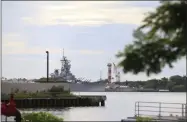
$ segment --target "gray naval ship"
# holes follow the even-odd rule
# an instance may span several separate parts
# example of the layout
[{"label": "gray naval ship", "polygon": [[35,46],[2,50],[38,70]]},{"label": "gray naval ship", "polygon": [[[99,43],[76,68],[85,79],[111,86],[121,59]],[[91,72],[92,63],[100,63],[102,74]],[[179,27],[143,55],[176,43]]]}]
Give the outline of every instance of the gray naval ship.
[{"label": "gray naval ship", "polygon": [[[71,67],[70,60],[69,61],[65,55],[64,57],[64,52],[63,50],[63,55],[61,60],[61,68],[59,69],[55,69],[53,73],[50,74],[50,78],[53,79],[55,79],[55,81],[49,83],[35,82],[37,81],[27,82],[15,82],[17,81],[12,82],[3,80],[3,82],[1,82],[2,87],[2,93],[9,93],[15,90],[15,89],[19,89],[21,91],[25,90],[30,92],[34,92],[43,90],[47,90],[54,86],[63,86],[65,90],[69,90],[72,92],[130,92],[137,91],[133,88],[129,88],[128,86],[121,86],[114,83],[115,82],[108,83],[109,80],[102,80],[100,75],[100,79],[99,80],[94,82],[90,82],[90,80],[84,80],[84,78],[76,78],[71,71]],[[118,79],[119,81],[120,83],[120,79]]]},{"label": "gray naval ship", "polygon": [[[53,86],[63,86],[64,88],[73,92],[104,92],[107,84],[105,81],[107,80],[102,80],[94,82],[90,82],[90,80],[84,80],[84,78],[76,78],[75,75],[73,75],[70,69],[71,69],[70,59],[69,61],[65,55],[64,57],[64,52],[63,50],[63,55],[61,60],[61,69],[55,69],[53,74],[52,72],[49,77],[55,79],[55,83],[52,82],[48,83],[41,83],[33,81],[34,82],[14,82],[4,81],[1,83],[2,87],[2,92],[6,93],[10,93],[12,90],[17,89],[22,90],[26,90],[30,92],[35,92],[37,91],[50,89]],[[61,82],[61,81],[65,81],[66,82]]]},{"label": "gray naval ship", "polygon": [[103,81],[105,80],[101,80],[96,82],[89,82],[92,80],[88,80],[83,78],[76,78],[73,74],[70,69],[71,69],[70,59],[69,61],[65,55],[64,57],[64,52],[63,50],[63,55],[61,61],[60,59],[61,63],[61,69],[55,69],[53,74],[52,72],[51,75],[50,73],[52,79],[53,78],[56,79],[56,82],[60,81],[64,81],[68,82],[63,84],[69,87],[68,88],[72,91],[83,92],[91,92],[89,91],[96,92],[101,92],[105,91],[106,84],[107,83]]}]

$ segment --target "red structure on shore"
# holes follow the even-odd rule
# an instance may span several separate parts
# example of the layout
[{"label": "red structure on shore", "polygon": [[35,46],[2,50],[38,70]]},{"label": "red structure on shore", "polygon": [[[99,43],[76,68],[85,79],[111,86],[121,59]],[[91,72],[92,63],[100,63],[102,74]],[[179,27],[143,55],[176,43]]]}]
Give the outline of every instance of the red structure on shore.
[{"label": "red structure on shore", "polygon": [[13,94],[11,94],[10,99],[8,104],[5,103],[1,103],[1,114],[7,117],[14,116],[15,116],[15,118],[16,122],[21,122],[21,114],[17,108],[16,107],[16,103],[15,103]]}]

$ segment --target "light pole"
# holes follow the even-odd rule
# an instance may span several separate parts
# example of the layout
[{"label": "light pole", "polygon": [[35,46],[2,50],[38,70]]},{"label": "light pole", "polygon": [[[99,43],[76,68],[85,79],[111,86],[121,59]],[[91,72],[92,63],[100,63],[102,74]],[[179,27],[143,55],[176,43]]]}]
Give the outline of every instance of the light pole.
[{"label": "light pole", "polygon": [[47,83],[49,79],[48,75],[49,77],[49,53],[50,52],[46,51],[47,57]]}]

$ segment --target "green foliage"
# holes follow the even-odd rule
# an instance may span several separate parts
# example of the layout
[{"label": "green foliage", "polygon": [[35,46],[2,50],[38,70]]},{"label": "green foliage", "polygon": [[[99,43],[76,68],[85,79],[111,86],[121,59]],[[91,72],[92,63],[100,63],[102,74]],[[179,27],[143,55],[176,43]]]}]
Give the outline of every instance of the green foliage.
[{"label": "green foliage", "polygon": [[15,93],[14,96],[16,98],[46,98],[53,97],[48,93],[42,92],[34,93],[30,93],[18,92],[20,93]]},{"label": "green foliage", "polygon": [[24,113],[22,114],[23,118],[23,122],[29,121],[30,122],[62,122],[63,120],[64,119],[55,116],[49,113],[45,112],[40,112],[38,113]]},{"label": "green foliage", "polygon": [[70,91],[65,91],[63,86],[53,86],[52,88],[47,91],[54,97],[57,97],[57,95],[62,94],[70,94]]},{"label": "green foliage", "polygon": [[51,92],[64,92],[64,87],[62,86],[53,86],[52,88],[47,91]]},{"label": "green foliage", "polygon": [[183,85],[175,85],[177,86],[173,86],[171,90],[175,92],[181,92],[185,91],[185,86]]},{"label": "green foliage", "polygon": [[164,78],[166,77],[159,79],[153,79],[145,81],[133,81],[119,82],[121,83],[116,82],[116,84],[123,85],[128,85],[130,87],[140,88],[142,87],[146,89],[146,88],[151,89],[156,89],[154,90],[163,89],[168,90],[172,92],[185,92],[186,90],[185,88],[186,76],[182,76],[176,75],[174,76],[169,77],[171,78]]},{"label": "green foliage", "polygon": [[7,95],[8,94],[2,93],[1,94],[1,98],[5,99],[9,99],[11,97]]},{"label": "green foliage", "polygon": [[152,88],[156,90],[157,89],[159,84],[159,80],[155,79],[151,79],[153,80],[148,80],[144,87],[145,88]]},{"label": "green foliage", "polygon": [[[14,97],[17,98],[44,98],[59,97],[71,97],[76,96],[69,91],[64,90],[64,87],[62,86],[53,86],[52,88],[47,91],[38,91],[34,93],[33,92],[23,91],[19,91],[19,89],[14,90],[17,92],[14,92]],[[5,99],[9,99],[9,95],[5,94],[1,94],[3,95],[2,98]]]},{"label": "green foliage", "polygon": [[[157,74],[161,72],[163,68],[167,65],[171,68],[173,68],[172,63],[185,56],[186,55],[187,27],[187,2],[181,1],[175,2],[171,1],[167,1],[165,2],[161,2],[161,5],[153,12],[149,12],[146,18],[143,20],[144,24],[134,31],[133,35],[135,40],[133,44],[127,45],[124,50],[124,51],[118,53],[116,57],[123,58],[123,60],[118,64],[123,67],[123,69],[124,73],[131,72],[135,74],[137,74],[141,72],[146,72],[147,75],[153,74]],[[149,30],[147,31],[149,32],[145,32],[145,29]]]},{"label": "green foliage", "polygon": [[152,120],[152,118],[146,117],[137,117],[136,120],[136,122],[151,122]]}]

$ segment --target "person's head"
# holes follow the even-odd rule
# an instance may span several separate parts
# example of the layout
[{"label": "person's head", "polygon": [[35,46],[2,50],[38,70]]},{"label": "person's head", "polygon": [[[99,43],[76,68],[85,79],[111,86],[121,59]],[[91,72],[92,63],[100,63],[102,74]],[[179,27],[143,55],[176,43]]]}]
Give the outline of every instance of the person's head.
[{"label": "person's head", "polygon": [[14,98],[14,94],[12,92],[10,95],[11,100],[12,99]]}]

